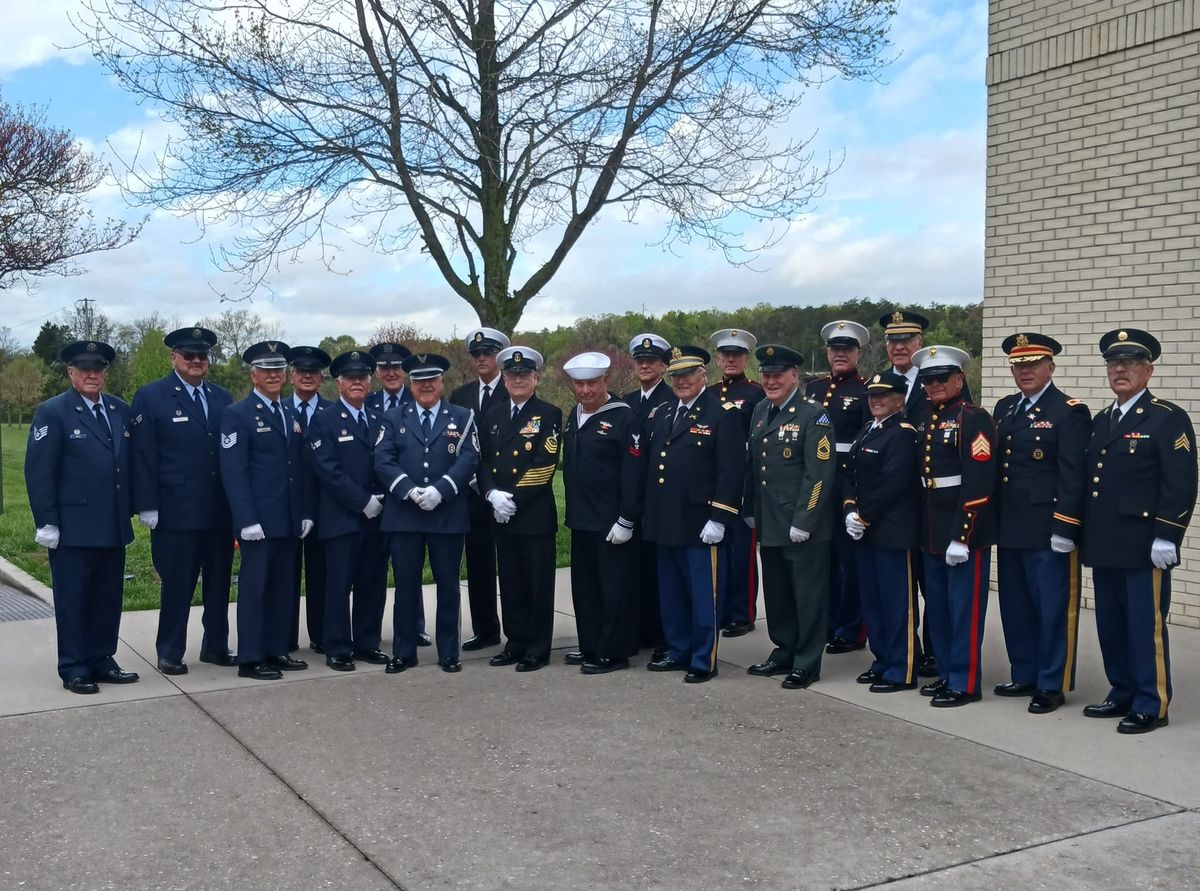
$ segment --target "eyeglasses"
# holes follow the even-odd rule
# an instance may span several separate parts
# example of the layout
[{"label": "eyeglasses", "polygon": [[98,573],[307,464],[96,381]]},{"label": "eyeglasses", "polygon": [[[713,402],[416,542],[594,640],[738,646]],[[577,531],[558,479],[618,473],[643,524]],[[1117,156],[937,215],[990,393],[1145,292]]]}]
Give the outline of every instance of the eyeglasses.
[{"label": "eyeglasses", "polygon": [[1106,367],[1110,369],[1135,367],[1149,364],[1147,360],[1135,357],[1125,357],[1123,358],[1115,358],[1106,360]]},{"label": "eyeglasses", "polygon": [[935,375],[933,374],[925,375],[920,378],[923,385],[936,384],[946,384],[956,372],[952,371],[947,371]]},{"label": "eyeglasses", "polygon": [[207,353],[201,353],[185,351],[178,351],[178,353],[184,360],[189,362],[196,361],[201,361],[206,362],[210,359]]}]

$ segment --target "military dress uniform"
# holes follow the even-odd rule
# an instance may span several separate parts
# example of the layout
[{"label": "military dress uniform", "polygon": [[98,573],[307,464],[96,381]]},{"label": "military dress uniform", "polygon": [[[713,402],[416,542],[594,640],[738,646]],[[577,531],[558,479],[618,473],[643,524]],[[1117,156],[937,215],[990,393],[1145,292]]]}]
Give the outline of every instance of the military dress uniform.
[{"label": "military dress uniform", "polygon": [[[427,552],[436,587],[437,602],[434,635],[439,663],[447,671],[459,670],[459,636],[461,609],[459,577],[464,537],[470,527],[466,497],[471,478],[476,475],[479,459],[474,412],[441,400],[427,409],[415,401],[384,415],[375,452],[375,472],[389,494],[384,503],[383,530],[388,537],[396,588],[394,608],[394,657],[387,670],[393,674],[415,664],[422,595],[421,574]],[[435,368],[437,377],[449,367],[449,361],[433,354],[418,354],[405,361],[412,379]],[[414,489],[429,489],[437,492],[437,504],[427,510],[412,500]]]},{"label": "military dress uniform", "polygon": [[[1110,690],[1103,704],[1084,709],[1089,717],[1123,717],[1119,731],[1136,734],[1165,725],[1172,693],[1167,617],[1170,605],[1171,571],[1196,504],[1197,492],[1196,440],[1192,423],[1186,411],[1144,389],[1124,404],[1117,420],[1113,404],[1096,414],[1086,456],[1082,559],[1092,570],[1098,638]],[[1104,358],[1138,358],[1153,362],[1162,352],[1157,340],[1145,331],[1129,328],[1109,332],[1099,342]],[[1171,553],[1174,561],[1155,558],[1160,549]]]},{"label": "military dress uniform", "polygon": [[[103,392],[95,404],[72,388],[42,403],[33,416],[25,459],[25,483],[39,543],[48,546],[58,648],[58,674],[72,692],[96,693],[95,682],[127,683],[139,679],[136,673],[121,671],[114,658],[121,616],[126,546],[132,541],[130,490],[130,413],[124,401]],[[61,358],[70,365],[104,367],[116,356],[109,344],[83,340],[64,347]]]},{"label": "military dress uniform", "polygon": [[[1002,450],[997,505],[999,525],[997,559],[999,604],[1012,681],[995,688],[998,695],[1035,697],[1029,708],[1035,713],[1052,712],[1062,701],[1062,693],[1074,690],[1081,581],[1078,545],[1081,536],[1085,477],[1084,459],[1091,430],[1091,412],[1081,400],[1069,398],[1051,382],[1031,400],[1019,391],[999,399],[994,411],[999,445]],[[1003,347],[1011,362],[1038,361],[1062,351],[1058,342],[1043,335],[1022,333],[1005,339]],[[1052,546],[1052,536],[1059,536],[1059,551]]]},{"label": "military dress uniform", "polygon": [[[857,436],[848,455],[842,482],[843,515],[854,514],[866,528],[853,544],[861,606],[874,662],[859,681],[870,682],[871,692],[894,692],[916,687],[919,654],[917,600],[912,563],[919,544],[920,502],[918,479],[916,430],[900,411],[880,421],[871,420]],[[904,376],[888,372],[873,376],[867,392],[905,392]]]},{"label": "military dress uniform", "polygon": [[[323,548],[325,585],[323,597],[322,638],[327,664],[338,670],[350,670],[356,657],[376,664],[386,661],[380,649],[383,616],[386,603],[387,549],[380,518],[385,491],[374,470],[374,448],[380,430],[381,416],[364,406],[358,410],[341,398],[322,411],[315,413],[304,435],[315,483],[316,527],[308,537],[319,534]],[[354,350],[333,360],[330,374],[370,374],[374,365],[368,354]]]},{"label": "military dress uniform", "polygon": [[[233,398],[226,389],[205,381],[194,388],[173,371],[165,377],[139,388],[132,403],[133,425],[132,438],[133,510],[141,516],[156,516],[150,535],[152,560],[161,581],[160,609],[156,648],[160,666],[168,673],[182,673],[192,599],[198,580],[202,579],[203,625],[200,659],[230,664],[228,618],[234,541],[230,513],[220,478],[220,417]],[[167,338],[171,348],[209,351],[204,329],[194,329],[195,341]]]},{"label": "military dress uniform", "polygon": [[[408,387],[402,385],[398,391],[391,393],[382,388],[369,394],[365,403],[367,408],[381,414],[385,412],[399,407],[403,404],[412,402],[412,394]],[[401,366],[404,360],[411,356],[411,351],[403,345],[395,342],[381,342],[370,348],[369,353],[378,365]]]},{"label": "military dress uniform", "polygon": [[[952,707],[981,699],[981,649],[986,615],[992,546],[996,539],[995,497],[996,479],[996,432],[988,412],[963,400],[961,393],[944,404],[929,403],[926,413],[914,420],[918,431],[920,480],[924,491],[921,531],[926,601],[926,617],[937,658],[940,680],[923,688],[936,707]],[[922,349],[913,358],[923,374],[960,369],[968,358],[962,350],[938,345]],[[965,562],[947,563],[946,557],[965,548],[968,553]]]},{"label": "military dress uniform", "polygon": [[[562,414],[560,409],[533,394],[514,414],[511,399],[493,404],[479,425],[480,459],[477,480],[485,499],[494,491],[509,493],[516,504],[515,516],[495,526],[503,629],[506,639],[503,651],[489,661],[498,666],[516,664],[520,670],[535,670],[548,662],[553,632],[557,510],[552,483],[558,464]],[[499,354],[502,367],[541,368],[541,357],[529,348],[510,347]]]}]

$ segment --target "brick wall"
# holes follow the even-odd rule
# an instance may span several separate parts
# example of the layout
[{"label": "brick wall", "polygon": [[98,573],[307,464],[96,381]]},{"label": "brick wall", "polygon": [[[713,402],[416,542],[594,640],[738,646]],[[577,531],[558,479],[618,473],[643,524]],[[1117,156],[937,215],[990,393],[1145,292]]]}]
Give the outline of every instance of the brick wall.
[{"label": "brick wall", "polygon": [[[1112,400],[1096,345],[1100,334],[1123,324],[1148,329],[1162,340],[1164,352],[1150,385],[1154,394],[1182,405],[1200,426],[1200,144],[1200,0],[1117,2],[1113,0],[993,0],[990,7],[990,39],[983,379],[985,406],[1014,389],[999,342],[1016,329],[1042,330],[1064,343],[1055,380],[1063,390],[1088,402],[1094,412]],[[1172,622],[1200,628],[1200,525],[1196,522],[1184,543],[1181,566],[1173,574]]]}]

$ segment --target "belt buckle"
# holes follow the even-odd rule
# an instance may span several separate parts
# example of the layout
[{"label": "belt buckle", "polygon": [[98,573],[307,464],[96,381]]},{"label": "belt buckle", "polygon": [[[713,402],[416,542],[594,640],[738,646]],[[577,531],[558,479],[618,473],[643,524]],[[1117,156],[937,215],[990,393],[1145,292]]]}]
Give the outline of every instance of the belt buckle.
[{"label": "belt buckle", "polygon": [[937,487],[936,479],[931,477],[927,479],[926,488],[930,490],[936,489]]}]

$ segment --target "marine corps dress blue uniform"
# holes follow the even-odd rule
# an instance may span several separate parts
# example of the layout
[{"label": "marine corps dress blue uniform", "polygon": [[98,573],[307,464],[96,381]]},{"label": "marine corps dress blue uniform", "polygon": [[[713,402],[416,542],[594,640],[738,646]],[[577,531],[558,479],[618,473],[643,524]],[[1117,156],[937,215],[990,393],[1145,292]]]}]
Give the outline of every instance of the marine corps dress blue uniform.
[{"label": "marine corps dress blue uniform", "polygon": [[[1147,387],[1129,395],[1118,418],[1115,403],[1096,414],[1086,458],[1082,559],[1092,570],[1098,638],[1110,690],[1104,702],[1084,708],[1085,716],[1122,718],[1117,730],[1123,733],[1143,733],[1167,724],[1172,688],[1167,620],[1171,590],[1171,567],[1178,561],[1181,544],[1195,507],[1197,492],[1196,441],[1192,422],[1183,408],[1153,395]],[[1128,327],[1108,332],[1099,343],[1106,362],[1141,363],[1150,369],[1162,350],[1157,340],[1147,332]],[[1115,369],[1108,370],[1111,384]]]},{"label": "marine corps dress blue uniform", "polygon": [[[993,414],[1002,451],[997,506],[999,524],[997,558],[999,604],[1012,680],[993,689],[998,696],[1031,696],[1029,711],[1038,714],[1054,711],[1074,687],[1077,648],[1081,574],[1077,544],[1081,541],[1086,451],[1091,429],[1091,413],[1083,401],[1069,398],[1050,381],[1030,398],[1022,390],[999,399]],[[1015,370],[1031,363],[1051,362],[1063,347],[1054,339],[1035,332],[1024,332],[1007,337],[1002,346]]]},{"label": "marine corps dress blue uniform", "polygon": [[[153,522],[150,533],[152,561],[161,581],[160,609],[156,648],[160,671],[169,675],[187,672],[184,660],[191,603],[198,580],[202,579],[203,625],[200,660],[225,665],[237,664],[229,649],[229,610],[233,549],[233,536],[229,508],[220,478],[220,416],[233,399],[227,390],[205,380],[193,387],[174,370],[164,378],[141,387],[134,397],[132,442],[133,510],[142,518]],[[204,328],[188,328],[169,333],[164,341],[175,352],[207,354],[217,336]]]},{"label": "marine corps dress blue uniform", "polygon": [[[97,693],[97,682],[128,683],[138,680],[137,673],[122,671],[114,659],[121,616],[126,546],[132,539],[130,495],[130,415],[125,402],[101,391],[95,403],[73,387],[41,404],[34,414],[25,459],[25,483],[39,544],[48,547],[58,644],[58,672],[65,688],[77,693]],[[66,346],[60,355],[73,374],[103,372],[116,355],[110,345],[96,341],[78,341]]]}]

